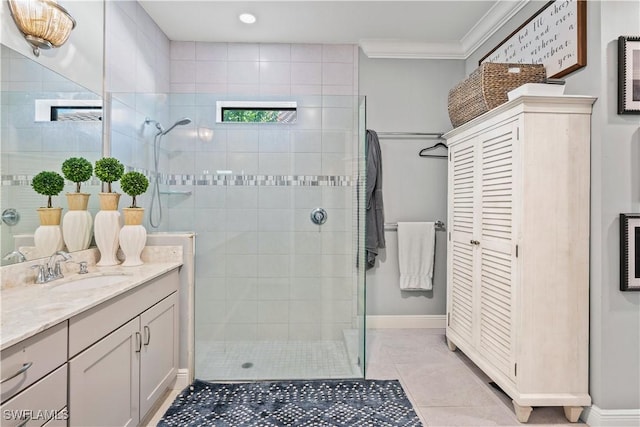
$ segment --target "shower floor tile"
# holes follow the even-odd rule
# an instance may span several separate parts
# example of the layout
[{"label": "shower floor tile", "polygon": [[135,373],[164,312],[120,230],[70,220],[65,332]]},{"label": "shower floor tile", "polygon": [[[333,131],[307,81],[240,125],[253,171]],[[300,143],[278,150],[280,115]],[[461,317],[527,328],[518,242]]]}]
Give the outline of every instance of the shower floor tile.
[{"label": "shower floor tile", "polygon": [[351,364],[345,344],[341,341],[245,341],[229,342],[216,341],[196,343],[196,378],[204,380],[218,380],[235,381],[258,380],[314,379],[361,377],[359,366]]}]

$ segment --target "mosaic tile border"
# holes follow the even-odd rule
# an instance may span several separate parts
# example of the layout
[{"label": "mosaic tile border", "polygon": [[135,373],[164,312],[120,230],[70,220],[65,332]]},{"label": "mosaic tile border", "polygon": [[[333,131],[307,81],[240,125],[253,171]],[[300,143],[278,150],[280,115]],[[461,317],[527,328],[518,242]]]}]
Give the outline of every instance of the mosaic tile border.
[{"label": "mosaic tile border", "polygon": [[[32,181],[35,175],[17,174],[19,175],[0,175],[0,179],[1,181],[0,185],[4,187],[7,186],[32,186]],[[98,186],[102,183],[98,178],[93,177],[88,181],[82,184],[90,186],[93,185]],[[70,182],[66,182],[66,184],[74,184]]]},{"label": "mosaic tile border", "polygon": [[160,182],[169,185],[187,185],[210,186],[325,186],[329,187],[338,186],[350,186],[352,181],[350,176],[339,176],[319,175],[315,176],[299,175],[223,175],[168,175]]},{"label": "mosaic tile border", "polygon": [[[330,175],[247,175],[213,174],[194,175],[190,174],[160,174],[160,184],[175,186],[219,186],[304,186],[341,187],[351,186],[353,182],[352,176]],[[6,187],[31,186],[33,175],[1,175],[1,186]],[[96,177],[86,184],[99,186],[100,182]],[[150,172],[143,170],[136,170],[150,177]]]}]

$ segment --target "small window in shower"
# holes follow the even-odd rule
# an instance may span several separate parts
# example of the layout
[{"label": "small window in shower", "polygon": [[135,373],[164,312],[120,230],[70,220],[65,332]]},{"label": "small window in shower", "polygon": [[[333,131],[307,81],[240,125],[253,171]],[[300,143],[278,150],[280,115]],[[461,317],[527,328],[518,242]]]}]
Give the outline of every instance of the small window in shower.
[{"label": "small window in shower", "polygon": [[102,120],[102,100],[56,99],[35,99],[35,122],[42,122],[67,121],[82,122],[94,122]]},{"label": "small window in shower", "polygon": [[250,101],[218,101],[216,104],[216,121],[219,123],[275,123],[288,124],[295,123],[297,119],[297,102],[272,102]]},{"label": "small window in shower", "polygon": [[75,107],[52,107],[51,112],[51,121],[102,121],[102,112],[101,107],[77,106]]}]

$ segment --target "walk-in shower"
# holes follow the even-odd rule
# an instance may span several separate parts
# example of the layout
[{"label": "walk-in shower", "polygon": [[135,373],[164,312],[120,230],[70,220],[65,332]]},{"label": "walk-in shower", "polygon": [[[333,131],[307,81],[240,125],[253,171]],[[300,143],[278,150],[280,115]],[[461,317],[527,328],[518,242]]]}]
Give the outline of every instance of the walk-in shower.
[{"label": "walk-in shower", "polygon": [[[161,117],[189,117],[193,119],[190,131],[169,131],[189,123],[185,118],[166,128],[150,118],[146,122],[156,135],[149,169],[154,168],[153,204],[162,197],[163,221],[158,229],[163,232],[191,230],[196,233],[195,264],[194,366],[196,379],[221,381],[332,378],[355,378],[364,376],[364,264],[362,255],[364,226],[364,105],[357,96],[343,95],[280,97],[256,97],[258,101],[297,102],[298,117],[296,123],[221,123],[216,120],[216,103],[220,101],[247,100],[246,96],[180,93],[169,95],[165,106],[155,111]],[[151,220],[154,227],[160,224],[155,205]]]},{"label": "walk-in shower", "polygon": [[153,173],[154,177],[149,213],[149,223],[154,228],[158,228],[162,220],[162,202],[160,196],[160,189],[159,187],[160,175],[159,171],[160,145],[162,137],[172,131],[177,126],[183,126],[191,123],[191,119],[186,117],[183,118],[177,121],[171,126],[165,130],[163,126],[157,121],[147,117],[144,124],[149,125],[154,124],[158,132],[154,135],[153,148],[154,169]]}]

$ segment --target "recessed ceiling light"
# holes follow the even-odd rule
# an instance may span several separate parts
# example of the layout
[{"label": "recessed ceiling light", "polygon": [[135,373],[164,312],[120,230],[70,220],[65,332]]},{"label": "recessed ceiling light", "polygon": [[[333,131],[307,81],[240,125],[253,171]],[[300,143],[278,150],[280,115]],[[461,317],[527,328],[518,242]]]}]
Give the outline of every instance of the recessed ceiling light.
[{"label": "recessed ceiling light", "polygon": [[247,13],[243,13],[239,15],[239,20],[244,23],[247,24],[252,24],[256,22],[256,18],[253,14]]}]

